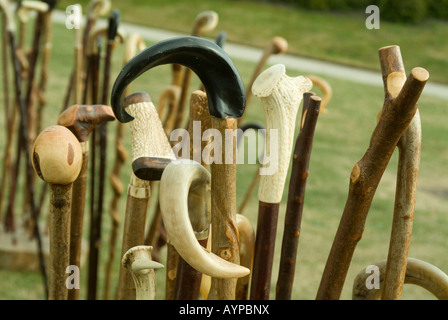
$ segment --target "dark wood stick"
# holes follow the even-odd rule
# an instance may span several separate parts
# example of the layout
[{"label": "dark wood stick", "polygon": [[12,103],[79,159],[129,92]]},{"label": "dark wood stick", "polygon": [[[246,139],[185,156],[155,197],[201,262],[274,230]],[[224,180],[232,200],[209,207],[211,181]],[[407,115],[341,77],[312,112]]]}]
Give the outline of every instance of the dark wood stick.
[{"label": "dark wood stick", "polygon": [[306,183],[309,173],[309,166],[315,130],[320,110],[321,99],[311,93],[305,93],[304,98],[301,129],[297,138],[293,155],[292,164],[286,212],[285,216],[284,229],[281,251],[279,272],[276,289],[276,300],[290,300],[294,281],[295,269],[298,245],[301,228],[301,223],[304,204]]}]

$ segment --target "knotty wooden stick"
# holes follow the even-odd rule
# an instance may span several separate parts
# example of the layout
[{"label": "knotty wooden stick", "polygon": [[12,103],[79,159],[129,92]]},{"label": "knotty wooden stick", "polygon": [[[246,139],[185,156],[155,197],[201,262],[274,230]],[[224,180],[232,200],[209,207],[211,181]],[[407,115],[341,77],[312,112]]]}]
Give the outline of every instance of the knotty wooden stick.
[{"label": "knotty wooden stick", "polygon": [[[407,258],[409,252],[415,207],[421,148],[421,124],[418,108],[408,128],[400,139],[397,145],[399,152],[396,190],[394,212],[386,270],[385,280],[382,295],[382,299],[400,299],[405,278]],[[385,57],[380,59],[383,74],[393,75],[384,79],[385,94],[392,99],[398,95],[405,81],[406,77],[405,70],[399,48],[398,46],[382,48],[379,52],[380,55]]]},{"label": "knotty wooden stick", "polygon": [[33,166],[38,176],[50,185],[50,244],[49,283],[49,300],[66,300],[68,296],[68,290],[66,284],[67,275],[66,270],[70,263],[69,255],[70,249],[70,220],[72,184],[77,177],[81,169],[82,161],[82,151],[81,146],[77,139],[70,130],[62,126],[51,126],[40,133],[35,142],[32,154]]},{"label": "knotty wooden stick", "polygon": [[[386,95],[380,119],[372,134],[369,147],[363,157],[354,167],[350,175],[349,193],[344,210],[324,271],[316,298],[321,299],[339,299],[356,245],[362,236],[365,223],[375,191],[399,140],[411,122],[417,109],[417,102],[430,75],[424,68],[414,68],[407,78],[399,94],[394,99]],[[393,73],[383,74],[383,79],[388,79],[389,89],[397,79],[398,74]],[[380,55],[380,59],[391,59],[391,55]]]},{"label": "knotty wooden stick", "polygon": [[286,210],[279,271],[276,289],[276,300],[290,300],[293,286],[298,244],[301,228],[302,212],[303,212],[306,184],[309,173],[309,163],[311,155],[315,129],[320,111],[320,107],[321,99],[311,93],[305,93],[304,98],[301,127],[300,132],[297,138],[292,161],[293,161],[289,187],[287,206]]}]

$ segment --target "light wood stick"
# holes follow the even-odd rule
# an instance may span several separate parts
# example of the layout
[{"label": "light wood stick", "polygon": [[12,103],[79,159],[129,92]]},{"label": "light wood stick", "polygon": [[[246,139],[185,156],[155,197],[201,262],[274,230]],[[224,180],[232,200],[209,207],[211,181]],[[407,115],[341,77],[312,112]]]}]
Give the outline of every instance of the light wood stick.
[{"label": "light wood stick", "polygon": [[[417,102],[430,75],[424,68],[414,68],[407,78],[399,94],[394,99],[386,96],[379,121],[372,134],[370,145],[363,157],[354,167],[350,175],[349,193],[344,210],[324,271],[316,298],[321,299],[339,299],[353,254],[358,242],[362,237],[365,223],[375,191],[399,140],[411,122],[417,109]],[[386,75],[393,80],[394,74]],[[390,59],[389,55],[382,58]]]},{"label": "light wood stick", "polygon": [[68,297],[68,290],[66,284],[67,275],[66,270],[70,263],[69,253],[70,251],[70,224],[71,196],[72,184],[77,177],[81,169],[82,163],[82,152],[81,145],[71,131],[62,126],[51,126],[40,133],[35,142],[32,153],[33,165],[38,176],[50,185],[50,232],[49,295],[49,300],[66,300]]}]

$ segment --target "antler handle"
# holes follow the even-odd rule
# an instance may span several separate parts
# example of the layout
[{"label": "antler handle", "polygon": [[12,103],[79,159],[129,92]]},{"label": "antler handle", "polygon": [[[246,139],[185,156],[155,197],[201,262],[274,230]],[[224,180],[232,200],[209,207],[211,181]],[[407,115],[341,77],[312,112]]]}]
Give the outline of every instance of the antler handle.
[{"label": "antler handle", "polygon": [[278,64],[264,71],[256,80],[252,88],[253,93],[261,99],[265,114],[266,124],[266,142],[271,141],[271,135],[275,129],[278,134],[277,144],[273,146],[268,142],[266,146],[265,159],[278,159],[277,167],[271,168],[275,163],[263,164],[260,172],[261,176],[258,196],[260,201],[267,203],[279,203],[281,200],[289,165],[294,136],[297,112],[305,92],[310,90],[312,86],[312,82],[306,77],[300,76],[292,78],[286,75],[284,65]]}]

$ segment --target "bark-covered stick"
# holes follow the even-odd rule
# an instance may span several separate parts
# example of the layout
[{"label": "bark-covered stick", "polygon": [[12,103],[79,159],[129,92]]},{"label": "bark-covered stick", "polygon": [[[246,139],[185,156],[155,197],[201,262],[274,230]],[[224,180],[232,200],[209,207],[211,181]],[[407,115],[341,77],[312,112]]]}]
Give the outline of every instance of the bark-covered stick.
[{"label": "bark-covered stick", "polygon": [[292,160],[292,165],[285,218],[280,260],[280,264],[276,290],[276,300],[290,300],[292,292],[294,280],[296,261],[299,238],[301,230],[301,224],[304,205],[306,184],[309,173],[309,166],[315,130],[320,110],[321,99],[311,93],[305,93],[304,98],[301,127],[299,134],[297,138]]},{"label": "bark-covered stick", "polygon": [[34,168],[38,176],[50,185],[50,244],[49,283],[49,300],[65,300],[68,298],[67,276],[66,270],[70,263],[69,253],[70,251],[70,217],[71,207],[72,185],[78,176],[82,165],[82,151],[80,143],[70,130],[62,126],[51,126],[40,133],[35,142],[32,154],[32,159]]},{"label": "bark-covered stick", "polygon": [[[417,109],[417,102],[429,77],[429,73],[424,68],[413,68],[397,97],[393,98],[386,96],[379,121],[372,134],[369,147],[360,161],[356,163],[350,175],[349,193],[342,216],[323,274],[316,298],[321,299],[339,299],[353,254],[357,244],[362,237],[366,220],[375,191],[399,140],[411,122]],[[394,73],[383,76],[394,78]]]}]

